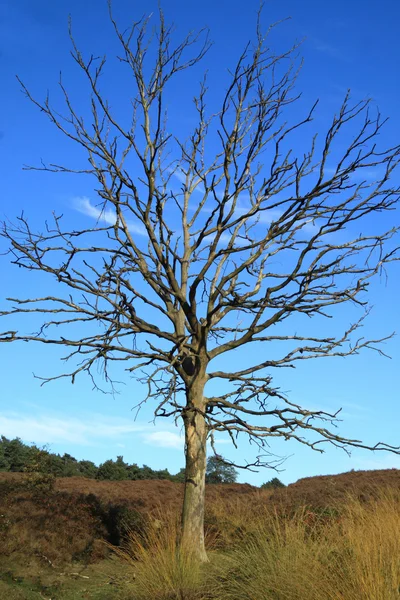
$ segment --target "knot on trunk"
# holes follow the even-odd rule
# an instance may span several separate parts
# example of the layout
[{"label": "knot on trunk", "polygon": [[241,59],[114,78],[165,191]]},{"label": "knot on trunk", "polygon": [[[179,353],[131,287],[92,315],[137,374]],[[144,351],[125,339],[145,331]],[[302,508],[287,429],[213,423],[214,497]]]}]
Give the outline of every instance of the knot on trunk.
[{"label": "knot on trunk", "polygon": [[191,355],[186,355],[182,358],[181,363],[181,365],[187,376],[192,376],[195,374],[196,370],[196,366],[197,360],[195,356]]}]

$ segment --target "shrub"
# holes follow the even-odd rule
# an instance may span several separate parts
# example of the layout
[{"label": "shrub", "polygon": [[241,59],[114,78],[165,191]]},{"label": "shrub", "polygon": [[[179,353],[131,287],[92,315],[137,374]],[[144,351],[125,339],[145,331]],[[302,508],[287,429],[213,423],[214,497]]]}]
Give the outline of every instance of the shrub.
[{"label": "shrub", "polygon": [[206,479],[206,483],[211,483],[215,484],[222,483],[235,483],[237,479],[237,472],[233,466],[225,462],[222,456],[217,455],[213,455],[208,458],[207,462]]},{"label": "shrub", "polygon": [[35,493],[48,493],[54,490],[55,482],[55,477],[50,468],[51,462],[51,456],[45,447],[41,449],[33,446],[30,449],[29,459],[24,467],[25,479],[25,484],[29,490]]},{"label": "shrub", "polygon": [[103,520],[104,523],[107,527],[109,534],[109,542],[114,545],[119,546],[131,535],[142,535],[146,529],[147,519],[138,511],[126,505],[109,505],[108,509]]},{"label": "shrub", "polygon": [[273,478],[267,482],[261,485],[261,489],[277,489],[285,487],[285,483],[284,485],[277,477]]}]

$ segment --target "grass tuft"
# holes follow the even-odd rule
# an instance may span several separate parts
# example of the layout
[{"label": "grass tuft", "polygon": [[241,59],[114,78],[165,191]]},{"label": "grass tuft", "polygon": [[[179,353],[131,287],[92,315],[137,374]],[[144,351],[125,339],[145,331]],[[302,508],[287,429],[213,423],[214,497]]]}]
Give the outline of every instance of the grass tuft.
[{"label": "grass tuft", "polygon": [[140,600],[200,600],[206,597],[204,591],[202,565],[196,564],[189,556],[179,552],[178,543],[180,523],[176,513],[171,512],[155,518],[149,519],[148,526],[143,534],[133,531],[129,533],[123,546],[115,549],[116,554],[130,565],[133,569],[134,587],[134,598]]}]

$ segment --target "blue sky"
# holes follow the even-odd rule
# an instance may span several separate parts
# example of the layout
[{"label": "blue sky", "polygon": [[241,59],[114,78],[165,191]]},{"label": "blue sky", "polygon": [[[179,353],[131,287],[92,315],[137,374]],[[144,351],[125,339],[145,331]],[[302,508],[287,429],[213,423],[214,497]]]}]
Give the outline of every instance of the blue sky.
[{"label": "blue sky", "polygon": [[[114,53],[115,47],[104,1],[0,0],[0,54],[2,81],[0,100],[0,146],[2,173],[0,219],[24,212],[38,229],[52,211],[61,212],[78,227],[92,224],[89,207],[97,202],[90,179],[23,171],[22,164],[38,164],[41,158],[48,162],[79,164],[80,156],[75,147],[62,138],[21,93],[16,74],[42,99],[49,88],[57,101],[57,80],[61,69],[66,84],[77,99],[84,91],[71,57],[67,28],[68,13],[72,14],[74,34],[81,50],[95,54]],[[135,421],[132,409],[142,392],[138,383],[128,378],[115,398],[92,391],[90,381],[80,377],[73,386],[64,380],[41,387],[32,374],[47,375],[59,372],[61,350],[29,344],[0,344],[2,389],[0,399],[0,434],[51,446],[52,450],[99,462],[123,453],[125,460],[177,472],[183,464],[181,431],[169,422],[152,423],[151,406],[143,409]],[[292,17],[277,29],[272,42],[276,49],[285,49],[295,41],[304,40],[301,51],[305,61],[297,88],[303,93],[300,109],[321,98],[314,126],[323,128],[350,87],[356,100],[371,96],[390,121],[380,141],[384,145],[399,143],[400,126],[398,104],[400,81],[399,69],[400,51],[397,41],[400,7],[392,0],[324,3],[313,1],[266,2],[263,18],[265,24]],[[299,403],[331,410],[344,407],[340,434],[373,443],[381,440],[398,445],[400,369],[399,337],[388,341],[383,349],[393,357],[389,360],[370,352],[354,358],[310,361],[279,379],[280,387]],[[214,45],[201,67],[208,70],[213,95],[245,44],[252,36],[258,1],[223,0],[196,2],[180,0],[164,0],[163,5],[167,20],[175,22],[177,34],[183,35],[190,29],[208,26]],[[287,484],[302,477],[353,469],[400,467],[399,457],[354,450],[351,458],[333,448],[322,456],[300,446],[278,442],[270,449],[279,455],[291,455],[279,477]],[[364,333],[371,336],[400,332],[398,266],[389,268],[389,280],[376,281],[370,293],[374,307]],[[0,309],[5,305],[4,296],[41,295],[46,288],[46,277],[32,277],[10,265],[7,257],[0,256],[3,286],[0,296]],[[185,127],[185,102],[195,94],[202,69],[197,69],[185,83],[178,83],[168,108],[171,119]],[[157,2],[114,0],[115,15],[124,23],[157,10]],[[105,79],[114,103],[122,105],[126,88],[119,82],[117,65]],[[233,459],[251,459],[253,452],[244,441],[236,453],[221,439],[219,452]],[[270,471],[255,473],[243,472],[240,479],[257,485],[275,475]],[[399,212],[385,216],[387,226],[399,223]]]}]

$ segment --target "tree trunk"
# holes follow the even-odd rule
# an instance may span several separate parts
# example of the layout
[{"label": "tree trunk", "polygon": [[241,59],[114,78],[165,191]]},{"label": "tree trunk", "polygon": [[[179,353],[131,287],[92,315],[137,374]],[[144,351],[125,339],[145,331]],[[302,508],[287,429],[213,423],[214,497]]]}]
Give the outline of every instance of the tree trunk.
[{"label": "tree trunk", "polygon": [[189,390],[188,395],[188,407],[184,414],[186,471],[182,520],[181,550],[186,554],[191,554],[196,561],[204,562],[208,560],[205,548],[204,537],[205,482],[207,429],[204,414],[205,407],[203,396],[203,386],[196,386],[197,390]]}]

